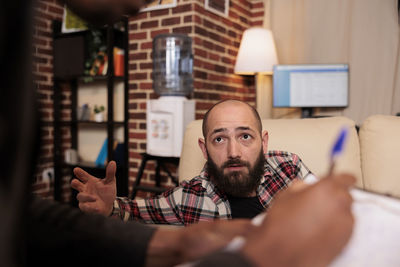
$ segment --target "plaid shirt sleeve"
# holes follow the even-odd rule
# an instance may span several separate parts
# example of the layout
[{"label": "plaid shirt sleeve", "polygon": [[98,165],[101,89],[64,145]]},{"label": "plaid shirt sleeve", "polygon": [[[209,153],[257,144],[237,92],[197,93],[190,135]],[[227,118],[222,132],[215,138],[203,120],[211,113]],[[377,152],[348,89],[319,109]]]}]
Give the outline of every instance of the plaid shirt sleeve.
[{"label": "plaid shirt sleeve", "polygon": [[157,197],[137,200],[133,200],[126,198],[117,198],[114,202],[114,208],[111,217],[116,217],[125,221],[136,220],[144,223],[155,224],[187,225],[203,221],[210,221],[214,220],[220,216],[216,205],[211,198],[207,196],[206,189],[202,186],[202,182],[195,178],[188,182],[184,181],[180,186],[167,191]]},{"label": "plaid shirt sleeve", "polygon": [[114,203],[113,211],[111,217],[117,217],[124,221],[136,220],[144,223],[163,224],[169,224],[182,225],[183,223],[180,208],[180,204],[182,197],[182,187],[178,187],[167,191],[160,195],[152,198],[133,200],[127,198],[117,197]]}]

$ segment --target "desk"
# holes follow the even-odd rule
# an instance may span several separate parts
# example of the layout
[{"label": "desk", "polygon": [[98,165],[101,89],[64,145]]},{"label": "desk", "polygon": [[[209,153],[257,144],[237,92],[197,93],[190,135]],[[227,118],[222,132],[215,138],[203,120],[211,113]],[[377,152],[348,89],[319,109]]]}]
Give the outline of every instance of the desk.
[{"label": "desk", "polygon": [[[141,153],[142,159],[133,189],[131,199],[135,198],[137,191],[144,191],[158,193],[163,193],[166,189],[161,186],[161,179],[160,172],[161,168],[166,172],[168,176],[177,187],[179,184],[177,177],[173,176],[169,170],[165,167],[164,163],[171,163],[178,167],[179,163],[179,158],[175,157],[166,157],[156,156],[145,153]],[[140,184],[143,173],[146,166],[147,162],[152,160],[156,162],[156,168],[155,179],[156,185],[155,187],[147,186],[141,186]]]}]

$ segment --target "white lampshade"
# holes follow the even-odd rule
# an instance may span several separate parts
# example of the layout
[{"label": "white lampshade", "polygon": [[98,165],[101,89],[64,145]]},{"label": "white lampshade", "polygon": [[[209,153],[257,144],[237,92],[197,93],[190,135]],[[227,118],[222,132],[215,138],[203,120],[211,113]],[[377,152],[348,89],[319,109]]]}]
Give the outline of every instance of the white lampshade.
[{"label": "white lampshade", "polygon": [[271,31],[267,29],[259,27],[254,27],[246,30],[243,34],[234,70],[236,74],[246,75],[250,75],[258,73],[270,74],[273,70],[273,65],[278,63],[276,51],[273,36]]}]

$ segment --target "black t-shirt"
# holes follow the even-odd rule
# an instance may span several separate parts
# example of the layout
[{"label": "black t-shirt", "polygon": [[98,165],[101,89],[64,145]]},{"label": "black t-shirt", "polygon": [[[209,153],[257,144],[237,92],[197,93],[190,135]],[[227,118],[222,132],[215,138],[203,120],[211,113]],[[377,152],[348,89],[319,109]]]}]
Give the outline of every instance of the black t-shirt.
[{"label": "black t-shirt", "polygon": [[232,214],[232,218],[252,218],[254,217],[265,210],[263,206],[261,204],[258,197],[257,196],[253,197],[238,197],[228,196],[228,200],[230,204]]}]

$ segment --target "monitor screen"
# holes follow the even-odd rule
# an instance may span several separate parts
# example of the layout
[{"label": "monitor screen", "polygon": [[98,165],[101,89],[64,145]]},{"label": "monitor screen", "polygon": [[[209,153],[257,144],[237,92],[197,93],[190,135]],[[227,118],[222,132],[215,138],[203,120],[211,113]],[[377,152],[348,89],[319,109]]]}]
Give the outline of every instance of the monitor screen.
[{"label": "monitor screen", "polygon": [[348,107],[348,101],[349,69],[347,64],[306,64],[302,65],[274,65],[273,88],[273,107]]}]

